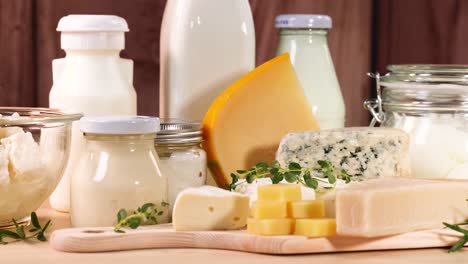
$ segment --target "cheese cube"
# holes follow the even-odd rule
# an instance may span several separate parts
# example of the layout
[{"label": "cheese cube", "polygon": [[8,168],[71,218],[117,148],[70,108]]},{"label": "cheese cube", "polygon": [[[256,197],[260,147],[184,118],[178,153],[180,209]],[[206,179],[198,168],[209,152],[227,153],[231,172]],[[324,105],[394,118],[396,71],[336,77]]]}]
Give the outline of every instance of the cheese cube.
[{"label": "cheese cube", "polygon": [[301,235],[311,237],[321,237],[332,236],[336,234],[336,223],[335,219],[329,218],[323,218],[319,219],[296,219],[294,235]]},{"label": "cheese cube", "polygon": [[413,231],[422,229],[443,228],[442,222],[454,223],[468,220],[468,181],[456,181],[428,180],[405,178],[386,178],[365,181],[357,183],[353,183],[337,192],[336,201],[336,210],[337,232],[341,235],[368,237],[373,237],[389,235]]},{"label": "cheese cube", "polygon": [[278,235],[288,235],[293,233],[294,229],[294,220],[285,218],[283,219],[259,219],[249,218],[247,224],[247,232],[250,234],[265,235],[269,236]]},{"label": "cheese cube", "polygon": [[299,184],[272,184],[270,185],[258,186],[258,201],[282,201],[286,202],[297,201],[301,200],[301,188]]},{"label": "cheese cube", "polygon": [[288,217],[295,218],[317,218],[324,217],[325,215],[325,204],[323,200],[313,200],[311,201],[301,201],[289,202],[288,205]]},{"label": "cheese cube", "polygon": [[17,133],[2,139],[0,141],[4,149],[8,153],[10,166],[9,174],[11,178],[20,181],[24,180],[27,181],[32,180],[29,178],[36,178],[42,167],[41,156],[39,145],[35,142],[31,133],[27,132],[25,133]]},{"label": "cheese cube", "polygon": [[2,148],[0,148],[0,186],[5,185],[10,183],[10,180],[8,168],[9,163],[8,158],[7,152]]},{"label": "cheese cube", "polygon": [[197,188],[188,188],[181,192],[176,199],[173,211],[173,225],[176,231],[218,230],[230,230],[239,229],[245,227],[247,221],[249,209],[249,197],[235,192],[231,192],[212,186],[202,186]]},{"label": "cheese cube", "polygon": [[287,202],[265,201],[257,201],[252,204],[251,213],[253,217],[257,219],[276,218],[286,218],[287,216]]}]

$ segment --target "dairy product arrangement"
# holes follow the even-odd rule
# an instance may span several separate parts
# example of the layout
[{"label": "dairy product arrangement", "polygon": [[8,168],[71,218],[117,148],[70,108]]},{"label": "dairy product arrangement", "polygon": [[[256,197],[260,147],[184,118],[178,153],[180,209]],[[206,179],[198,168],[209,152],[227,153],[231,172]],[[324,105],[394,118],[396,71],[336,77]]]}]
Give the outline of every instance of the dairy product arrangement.
[{"label": "dairy product arrangement", "polygon": [[[74,229],[52,234],[52,246],[62,249],[77,243],[76,252],[86,252],[85,248],[106,251],[144,248],[203,247],[276,254],[280,247],[281,254],[308,253],[454,246],[451,251],[459,250],[468,240],[466,226],[468,218],[468,138],[464,99],[468,95],[465,90],[451,85],[435,90],[431,79],[424,79],[430,84],[416,87],[420,79],[432,74],[443,74],[450,83],[454,74],[468,70],[443,66],[389,66],[390,73],[377,79],[378,99],[364,102],[374,119],[369,127],[344,127],[345,111],[341,90],[328,49],[327,30],[331,28],[331,18],[324,15],[283,15],[275,19],[281,35],[278,55],[255,68],[255,40],[251,10],[247,0],[231,3],[217,2],[218,14],[205,7],[204,1],[169,2],[164,17],[161,42],[161,71],[160,108],[162,116],[181,119],[161,119],[149,116],[137,116],[136,92],[133,86],[133,62],[120,57],[128,25],[122,17],[95,15],[70,15],[60,20],[57,30],[61,32],[61,45],[67,56],[53,61],[53,86],[50,92],[50,106],[66,111],[82,111],[83,115],[60,119],[52,114],[32,111],[30,116],[16,113],[0,116],[0,226],[12,224],[12,219],[27,222],[29,214],[36,236],[26,237],[0,231],[0,239],[25,240],[33,237],[42,241],[47,240],[33,213],[47,197],[61,178],[61,183],[49,200],[56,211],[66,212]],[[54,130],[65,120],[69,122],[60,130]],[[18,120],[31,123],[27,126],[15,124]],[[216,23],[225,16],[226,24]],[[193,21],[194,13],[203,16]],[[211,176],[216,182],[208,186]],[[111,241],[114,247],[103,247]]]}]

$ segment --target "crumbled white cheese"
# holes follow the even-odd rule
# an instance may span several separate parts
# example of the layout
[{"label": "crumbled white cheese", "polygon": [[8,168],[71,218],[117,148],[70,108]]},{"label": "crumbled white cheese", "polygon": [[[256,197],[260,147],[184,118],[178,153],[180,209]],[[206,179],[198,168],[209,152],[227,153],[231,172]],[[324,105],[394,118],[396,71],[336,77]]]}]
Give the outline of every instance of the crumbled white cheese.
[{"label": "crumbled white cheese", "polygon": [[10,183],[10,180],[8,168],[9,161],[8,160],[8,155],[6,151],[2,148],[0,148],[0,186],[4,186]]},{"label": "crumbled white cheese", "polygon": [[10,178],[19,181],[28,181],[37,176],[43,166],[41,160],[40,149],[30,132],[20,132],[12,135],[6,138],[1,139],[0,142],[5,152],[7,153],[10,164],[9,169]]},{"label": "crumbled white cheese", "polygon": [[0,127],[0,139],[8,137],[18,133],[22,133],[25,131],[22,128],[18,127]]}]

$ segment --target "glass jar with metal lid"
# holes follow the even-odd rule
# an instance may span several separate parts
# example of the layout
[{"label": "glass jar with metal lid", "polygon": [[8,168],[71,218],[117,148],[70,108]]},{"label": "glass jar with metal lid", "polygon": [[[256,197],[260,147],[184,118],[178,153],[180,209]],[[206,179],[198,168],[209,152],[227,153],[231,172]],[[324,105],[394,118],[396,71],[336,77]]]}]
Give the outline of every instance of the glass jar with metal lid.
[{"label": "glass jar with metal lid", "polygon": [[373,117],[371,127],[378,122],[381,126],[399,128],[410,134],[410,146],[412,177],[424,178],[455,178],[468,179],[468,65],[391,65],[387,68],[390,72],[383,76],[376,74],[370,74],[377,82],[377,99],[365,101],[364,107],[370,111]]},{"label": "glass jar with metal lid", "polygon": [[200,147],[203,140],[202,136],[201,123],[195,122],[172,119],[161,119],[161,129],[155,140],[155,147],[160,159],[160,167],[162,174],[166,175],[168,179],[169,201],[171,212],[178,193],[187,188],[192,187],[197,187],[205,184],[206,180],[207,166],[207,160],[205,151]]}]

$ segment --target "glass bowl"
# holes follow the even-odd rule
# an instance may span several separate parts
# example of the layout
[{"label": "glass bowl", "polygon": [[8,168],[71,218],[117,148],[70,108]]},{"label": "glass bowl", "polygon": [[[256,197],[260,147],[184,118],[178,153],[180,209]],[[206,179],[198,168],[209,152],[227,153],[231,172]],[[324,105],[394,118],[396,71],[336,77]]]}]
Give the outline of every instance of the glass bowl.
[{"label": "glass bowl", "polygon": [[67,161],[70,147],[72,122],[81,118],[82,114],[72,113],[66,113],[55,109],[39,108],[0,107],[0,227],[10,227],[14,218],[19,223],[27,223],[30,213],[38,209],[53,191],[60,180]]}]

